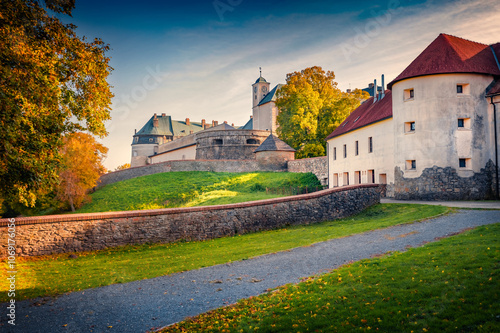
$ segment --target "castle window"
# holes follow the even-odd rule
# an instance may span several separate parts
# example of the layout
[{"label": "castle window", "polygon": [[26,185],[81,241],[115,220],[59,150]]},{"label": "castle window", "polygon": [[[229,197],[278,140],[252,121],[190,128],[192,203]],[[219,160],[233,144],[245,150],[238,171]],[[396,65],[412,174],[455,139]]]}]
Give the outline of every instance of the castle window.
[{"label": "castle window", "polygon": [[249,144],[255,145],[256,144],[260,144],[258,143],[260,142],[255,139],[247,139],[246,143]]},{"label": "castle window", "polygon": [[405,122],[405,133],[411,133],[415,132],[415,122]]},{"label": "castle window", "polygon": [[149,138],[149,142],[153,142],[155,140],[153,138]]},{"label": "castle window", "polygon": [[355,141],[355,155],[358,156],[359,154],[359,145],[358,141]]},{"label": "castle window", "polygon": [[368,148],[368,152],[371,153],[373,152],[373,142],[372,137],[369,137]]},{"label": "castle window", "polygon": [[368,170],[367,179],[368,183],[375,183],[375,173],[373,169],[372,170]]},{"label": "castle window", "polygon": [[471,159],[469,158],[459,158],[459,168],[468,169],[472,168],[471,167]]},{"label": "castle window", "polygon": [[343,155],[345,159],[347,156],[347,148],[345,144],[343,146]]},{"label": "castle window", "polygon": [[470,118],[458,118],[458,120],[457,125],[459,129],[470,129]]},{"label": "castle window", "polygon": [[416,160],[406,160],[406,170],[415,170],[416,168]]},{"label": "castle window", "polygon": [[137,157],[138,155],[137,151],[133,151],[132,153],[133,157]]},{"label": "castle window", "polygon": [[348,172],[344,172],[343,175],[343,186],[345,186],[349,185],[349,174]]},{"label": "castle window", "polygon": [[334,147],[333,150],[333,159],[336,160],[337,158],[337,157],[336,154],[337,156],[336,151],[336,147]]},{"label": "castle window", "polygon": [[355,184],[361,184],[361,172],[359,171],[355,171],[355,180],[354,178]]},{"label": "castle window", "polygon": [[139,137],[135,137],[134,140],[136,143],[137,141],[138,143]]},{"label": "castle window", "polygon": [[404,90],[404,101],[406,101],[413,100],[414,98],[414,90],[415,89],[412,88]]},{"label": "castle window", "polygon": [[456,85],[456,91],[458,95],[469,95],[470,93],[470,86],[469,84],[465,84],[461,83]]},{"label": "castle window", "polygon": [[214,139],[213,142],[214,145],[223,145],[223,140],[221,139]]},{"label": "castle window", "polygon": [[339,179],[338,173],[334,173],[333,176],[333,187],[337,187],[339,186],[338,181],[338,177]]}]

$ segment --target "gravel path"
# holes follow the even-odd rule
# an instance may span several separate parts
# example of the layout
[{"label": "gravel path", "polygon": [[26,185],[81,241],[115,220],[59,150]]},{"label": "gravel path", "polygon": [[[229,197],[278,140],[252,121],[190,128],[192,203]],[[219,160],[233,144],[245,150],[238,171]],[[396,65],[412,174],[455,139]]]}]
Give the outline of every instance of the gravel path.
[{"label": "gravel path", "polygon": [[188,316],[192,316],[228,304],[233,303],[240,299],[263,293],[268,289],[289,283],[297,283],[300,278],[316,274],[336,268],[348,262],[358,260],[391,251],[403,251],[409,246],[414,247],[471,227],[500,222],[500,211],[473,211],[469,210],[423,222],[393,227],[315,244],[311,246],[262,256],[247,260],[146,280],[91,289],[60,296],[56,299],[16,302],[16,328],[6,323],[5,303],[1,304],[0,331],[6,332],[145,332],[155,327],[162,327],[179,321]]}]

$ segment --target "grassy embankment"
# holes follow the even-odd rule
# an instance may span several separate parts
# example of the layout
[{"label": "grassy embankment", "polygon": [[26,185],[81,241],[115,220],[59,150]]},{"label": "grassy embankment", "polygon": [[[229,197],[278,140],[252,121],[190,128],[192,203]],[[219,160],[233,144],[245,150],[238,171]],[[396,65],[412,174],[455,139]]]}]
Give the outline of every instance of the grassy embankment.
[{"label": "grassy embankment", "polygon": [[241,300],[235,305],[215,310],[198,316],[169,328],[162,332],[354,332],[365,331],[394,332],[500,332],[500,283],[500,224],[487,226],[401,253],[395,253],[390,256],[357,262],[315,278],[310,278],[300,284],[284,286],[273,292],[253,298]]},{"label": "grassy embankment", "polygon": [[[335,221],[301,226],[297,226],[276,230],[216,239],[200,242],[183,242],[168,244],[151,244],[128,246],[93,252],[79,254],[78,258],[70,258],[68,254],[34,258],[17,258],[17,276],[16,283],[18,299],[22,299],[61,294],[67,292],[149,278],[245,259],[256,256],[308,245],[318,242],[363,232],[411,222],[448,212],[449,208],[438,206],[406,205],[398,204],[384,204],[375,206],[355,216]],[[0,265],[0,302],[7,301],[7,267],[5,259]]]},{"label": "grassy embankment", "polygon": [[266,194],[266,187],[271,188],[288,187],[292,186],[313,188],[320,185],[315,175],[311,174],[267,172],[240,173],[188,172],[173,172],[171,173],[163,173],[135,178],[108,185],[97,191],[91,195],[92,202],[84,206],[76,212],[80,213],[133,210],[214,205],[235,203],[265,199],[283,196]]}]

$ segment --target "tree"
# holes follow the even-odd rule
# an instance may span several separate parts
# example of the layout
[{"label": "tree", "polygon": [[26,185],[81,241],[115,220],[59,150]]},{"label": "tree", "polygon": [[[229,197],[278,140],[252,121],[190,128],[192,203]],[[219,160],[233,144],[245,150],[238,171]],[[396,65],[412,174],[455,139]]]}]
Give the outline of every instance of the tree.
[{"label": "tree", "polygon": [[[109,85],[106,80],[112,68],[108,65],[109,59],[104,55],[109,48],[99,39],[89,42],[76,36],[74,32],[75,26],[62,24],[56,17],[50,16],[42,6],[41,1],[33,0],[0,1],[0,127],[0,197],[13,204],[21,203],[26,206],[34,206],[39,192],[54,188],[57,184],[61,158],[60,152],[65,134],[77,131],[87,131],[102,138],[106,133],[104,122],[110,118],[109,112],[112,95]],[[44,0],[46,7],[53,12],[71,15],[75,0]]]},{"label": "tree", "polygon": [[353,110],[359,106],[361,101],[368,97],[367,93],[357,89],[351,93],[343,93],[337,87],[333,71],[324,71],[321,67],[315,66],[300,71],[287,74],[286,83],[278,92],[276,105],[280,111],[277,117],[278,126],[277,130],[278,136],[292,147],[297,150],[297,158],[324,156],[326,152],[326,138]]},{"label": "tree", "polygon": [[60,183],[57,189],[57,198],[68,203],[72,211],[79,207],[84,201],[88,190],[96,186],[100,176],[106,172],[105,167],[101,164],[106,155],[108,149],[98,142],[89,134],[79,132],[67,135],[63,140],[64,144],[61,150],[63,158],[63,167],[59,175]]},{"label": "tree", "polygon": [[126,163],[122,165],[121,165],[117,167],[116,167],[115,171],[118,171],[130,168],[131,167],[130,163]]}]

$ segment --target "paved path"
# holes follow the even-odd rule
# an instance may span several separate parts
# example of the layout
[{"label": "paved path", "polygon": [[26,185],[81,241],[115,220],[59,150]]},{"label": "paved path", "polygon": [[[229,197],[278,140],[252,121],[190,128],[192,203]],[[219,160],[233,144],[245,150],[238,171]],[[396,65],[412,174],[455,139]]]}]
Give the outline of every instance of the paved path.
[{"label": "paved path", "polygon": [[380,203],[395,203],[416,204],[439,205],[443,206],[461,208],[470,209],[468,208],[476,209],[474,208],[487,209],[500,209],[500,200],[494,201],[495,200],[483,201],[427,201],[405,200],[398,200],[386,198],[382,198]]},{"label": "paved path", "polygon": [[301,277],[314,275],[340,266],[348,262],[358,260],[391,251],[403,251],[409,246],[417,246],[460,231],[466,228],[500,222],[500,211],[491,211],[469,210],[423,222],[393,227],[320,243],[310,246],[258,257],[252,259],[146,280],[97,288],[69,294],[47,300],[41,305],[37,305],[41,300],[16,302],[16,325],[15,329],[6,323],[5,304],[1,304],[0,332],[144,332],[154,327],[162,327],[179,321],[188,316],[192,316],[228,304],[233,303],[240,299],[263,293],[268,289],[289,283],[297,283]]}]

